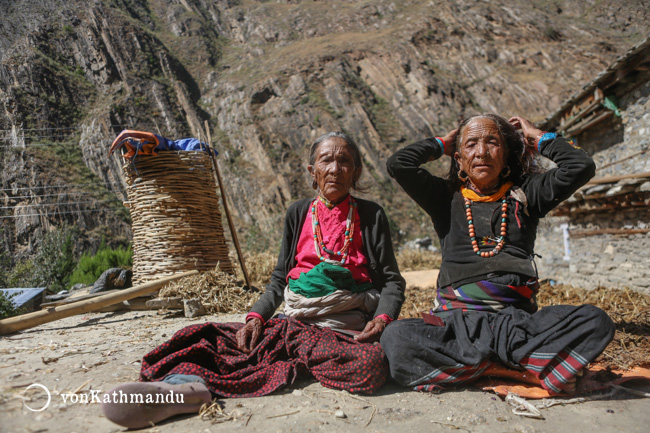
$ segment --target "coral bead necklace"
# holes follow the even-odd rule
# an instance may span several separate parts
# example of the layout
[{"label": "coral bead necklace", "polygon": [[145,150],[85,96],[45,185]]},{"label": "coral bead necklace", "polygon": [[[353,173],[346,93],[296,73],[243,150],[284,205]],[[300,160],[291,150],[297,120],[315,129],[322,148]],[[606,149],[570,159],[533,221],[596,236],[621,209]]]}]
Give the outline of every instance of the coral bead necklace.
[{"label": "coral bead necklace", "polygon": [[485,251],[481,252],[476,237],[475,228],[471,208],[472,200],[464,196],[464,205],[468,222],[469,234],[473,250],[478,255],[484,258],[493,257],[501,251],[505,243],[505,239],[507,232],[507,211],[508,207],[507,200],[507,194],[504,194],[501,203],[501,217],[500,236],[496,240],[498,241],[496,247],[491,251]]},{"label": "coral bead necklace", "polygon": [[[348,257],[348,251],[353,239],[354,227],[354,213],[357,206],[356,200],[350,195],[349,208],[344,235],[344,243],[342,247],[338,252],[327,248],[323,240],[321,228],[318,219],[318,201],[320,197],[313,201],[311,206],[312,226],[312,232],[314,239],[314,244],[316,253],[320,260],[330,263],[339,264],[345,264]],[[321,254],[321,250],[328,254],[330,258],[326,258]],[[335,260],[330,259],[334,256]]]}]

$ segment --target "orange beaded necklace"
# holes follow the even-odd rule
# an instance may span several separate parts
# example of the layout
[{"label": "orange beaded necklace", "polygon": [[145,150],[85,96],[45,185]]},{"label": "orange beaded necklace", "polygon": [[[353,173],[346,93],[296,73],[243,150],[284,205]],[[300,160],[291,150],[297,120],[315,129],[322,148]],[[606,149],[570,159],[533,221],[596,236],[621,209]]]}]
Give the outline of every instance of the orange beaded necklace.
[{"label": "orange beaded necklace", "polygon": [[[507,192],[513,184],[512,182],[507,182],[494,194],[487,196],[481,196],[472,190],[463,186],[461,192],[464,198],[464,206],[468,223],[469,235],[473,250],[479,256],[484,258],[493,257],[499,253],[505,244],[505,238],[507,234],[507,211],[508,207],[507,200]],[[485,251],[481,252],[476,237],[475,228],[471,208],[472,202],[493,202],[499,200],[500,198],[502,202],[501,209],[501,222],[500,235],[497,239],[497,244],[492,251]]]}]

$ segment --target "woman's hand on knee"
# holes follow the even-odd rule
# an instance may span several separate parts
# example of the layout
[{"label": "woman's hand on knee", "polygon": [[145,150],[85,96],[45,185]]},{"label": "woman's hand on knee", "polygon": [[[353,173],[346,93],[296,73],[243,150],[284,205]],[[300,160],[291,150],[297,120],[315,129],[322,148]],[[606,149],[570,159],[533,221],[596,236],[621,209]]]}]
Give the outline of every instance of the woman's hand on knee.
[{"label": "woman's hand on knee", "polygon": [[245,353],[250,353],[258,343],[263,329],[263,322],[258,318],[251,318],[236,334],[236,339],[238,348]]},{"label": "woman's hand on knee", "polygon": [[363,343],[368,343],[378,341],[387,324],[383,319],[378,317],[367,323],[363,331],[355,337],[356,340]]}]

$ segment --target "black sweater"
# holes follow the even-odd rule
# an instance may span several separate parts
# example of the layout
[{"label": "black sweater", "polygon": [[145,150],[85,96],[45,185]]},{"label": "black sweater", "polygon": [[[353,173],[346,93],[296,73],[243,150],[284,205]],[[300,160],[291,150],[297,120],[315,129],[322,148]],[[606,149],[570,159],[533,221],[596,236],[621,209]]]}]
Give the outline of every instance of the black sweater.
[{"label": "black sweater", "polygon": [[[388,172],[403,188],[430,216],[440,240],[443,258],[438,281],[439,288],[451,285],[455,288],[461,285],[485,279],[500,274],[517,274],[528,277],[537,277],[532,262],[538,221],[562,201],[566,199],[589,180],[595,174],[595,166],[591,158],[582,150],[572,146],[564,139],[559,137],[542,143],[541,154],[555,162],[558,167],[542,173],[529,175],[519,185],[525,194],[527,201],[526,207],[508,195],[507,233],[505,245],[499,254],[489,258],[482,258],[473,252],[461,191],[453,189],[447,180],[434,176],[421,166],[432,157],[436,159],[442,156],[442,149],[434,138],[422,140],[397,151],[387,162]],[[490,203],[472,203],[471,207],[476,235],[481,251],[491,251],[495,245],[481,245],[480,239],[485,236],[498,237],[500,233],[501,217],[501,201]]]},{"label": "black sweater", "polygon": [[[404,299],[405,281],[400,274],[393,250],[387,218],[382,208],[374,202],[356,198],[357,203],[364,250],[368,263],[368,271],[375,289],[381,293],[379,304],[375,312],[374,317],[385,314],[395,320],[398,316]],[[302,228],[308,214],[309,206],[313,199],[302,199],[292,204],[287,210],[281,248],[277,263],[265,292],[250,310],[259,314],[266,320],[271,318],[278,306],[282,303],[284,290],[287,283],[287,276],[289,272],[296,264],[295,256],[298,242]]]}]

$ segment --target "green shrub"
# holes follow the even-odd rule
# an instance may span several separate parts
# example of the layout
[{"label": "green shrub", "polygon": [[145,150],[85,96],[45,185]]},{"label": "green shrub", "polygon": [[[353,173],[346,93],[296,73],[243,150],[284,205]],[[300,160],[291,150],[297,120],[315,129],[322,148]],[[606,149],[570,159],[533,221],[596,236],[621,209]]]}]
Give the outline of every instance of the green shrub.
[{"label": "green shrub", "polygon": [[16,295],[8,295],[0,291],[0,319],[14,316],[20,314],[20,310],[13,305],[12,298]]},{"label": "green shrub", "polygon": [[70,275],[75,267],[76,263],[73,251],[75,240],[78,235],[78,229],[66,226],[45,234],[33,257],[23,259],[10,268],[11,263],[7,251],[1,251],[0,256],[0,284],[5,287],[14,288],[28,288],[45,287],[54,292],[67,288]]},{"label": "green shrub", "polygon": [[78,229],[66,226],[46,234],[34,258],[34,282],[33,287],[45,287],[54,292],[60,291],[69,287],[69,283],[70,275],[75,267],[76,263],[73,252],[75,240],[78,235]]},{"label": "green shrub", "polygon": [[112,249],[102,244],[96,254],[91,256],[89,253],[84,253],[80,259],[70,278],[70,285],[81,283],[81,284],[90,285],[94,283],[105,270],[118,267],[127,268],[132,267],[132,251],[130,246],[126,248],[119,247],[116,249]]},{"label": "green shrub", "polygon": [[4,229],[0,228],[0,241],[2,244],[0,251],[0,288],[6,288],[10,287],[8,284],[8,280],[11,269],[11,260],[10,255],[3,241],[3,230]]},{"label": "green shrub", "polygon": [[24,259],[16,264],[7,274],[6,279],[6,288],[12,288],[35,287],[34,274],[35,267],[32,259]]}]

